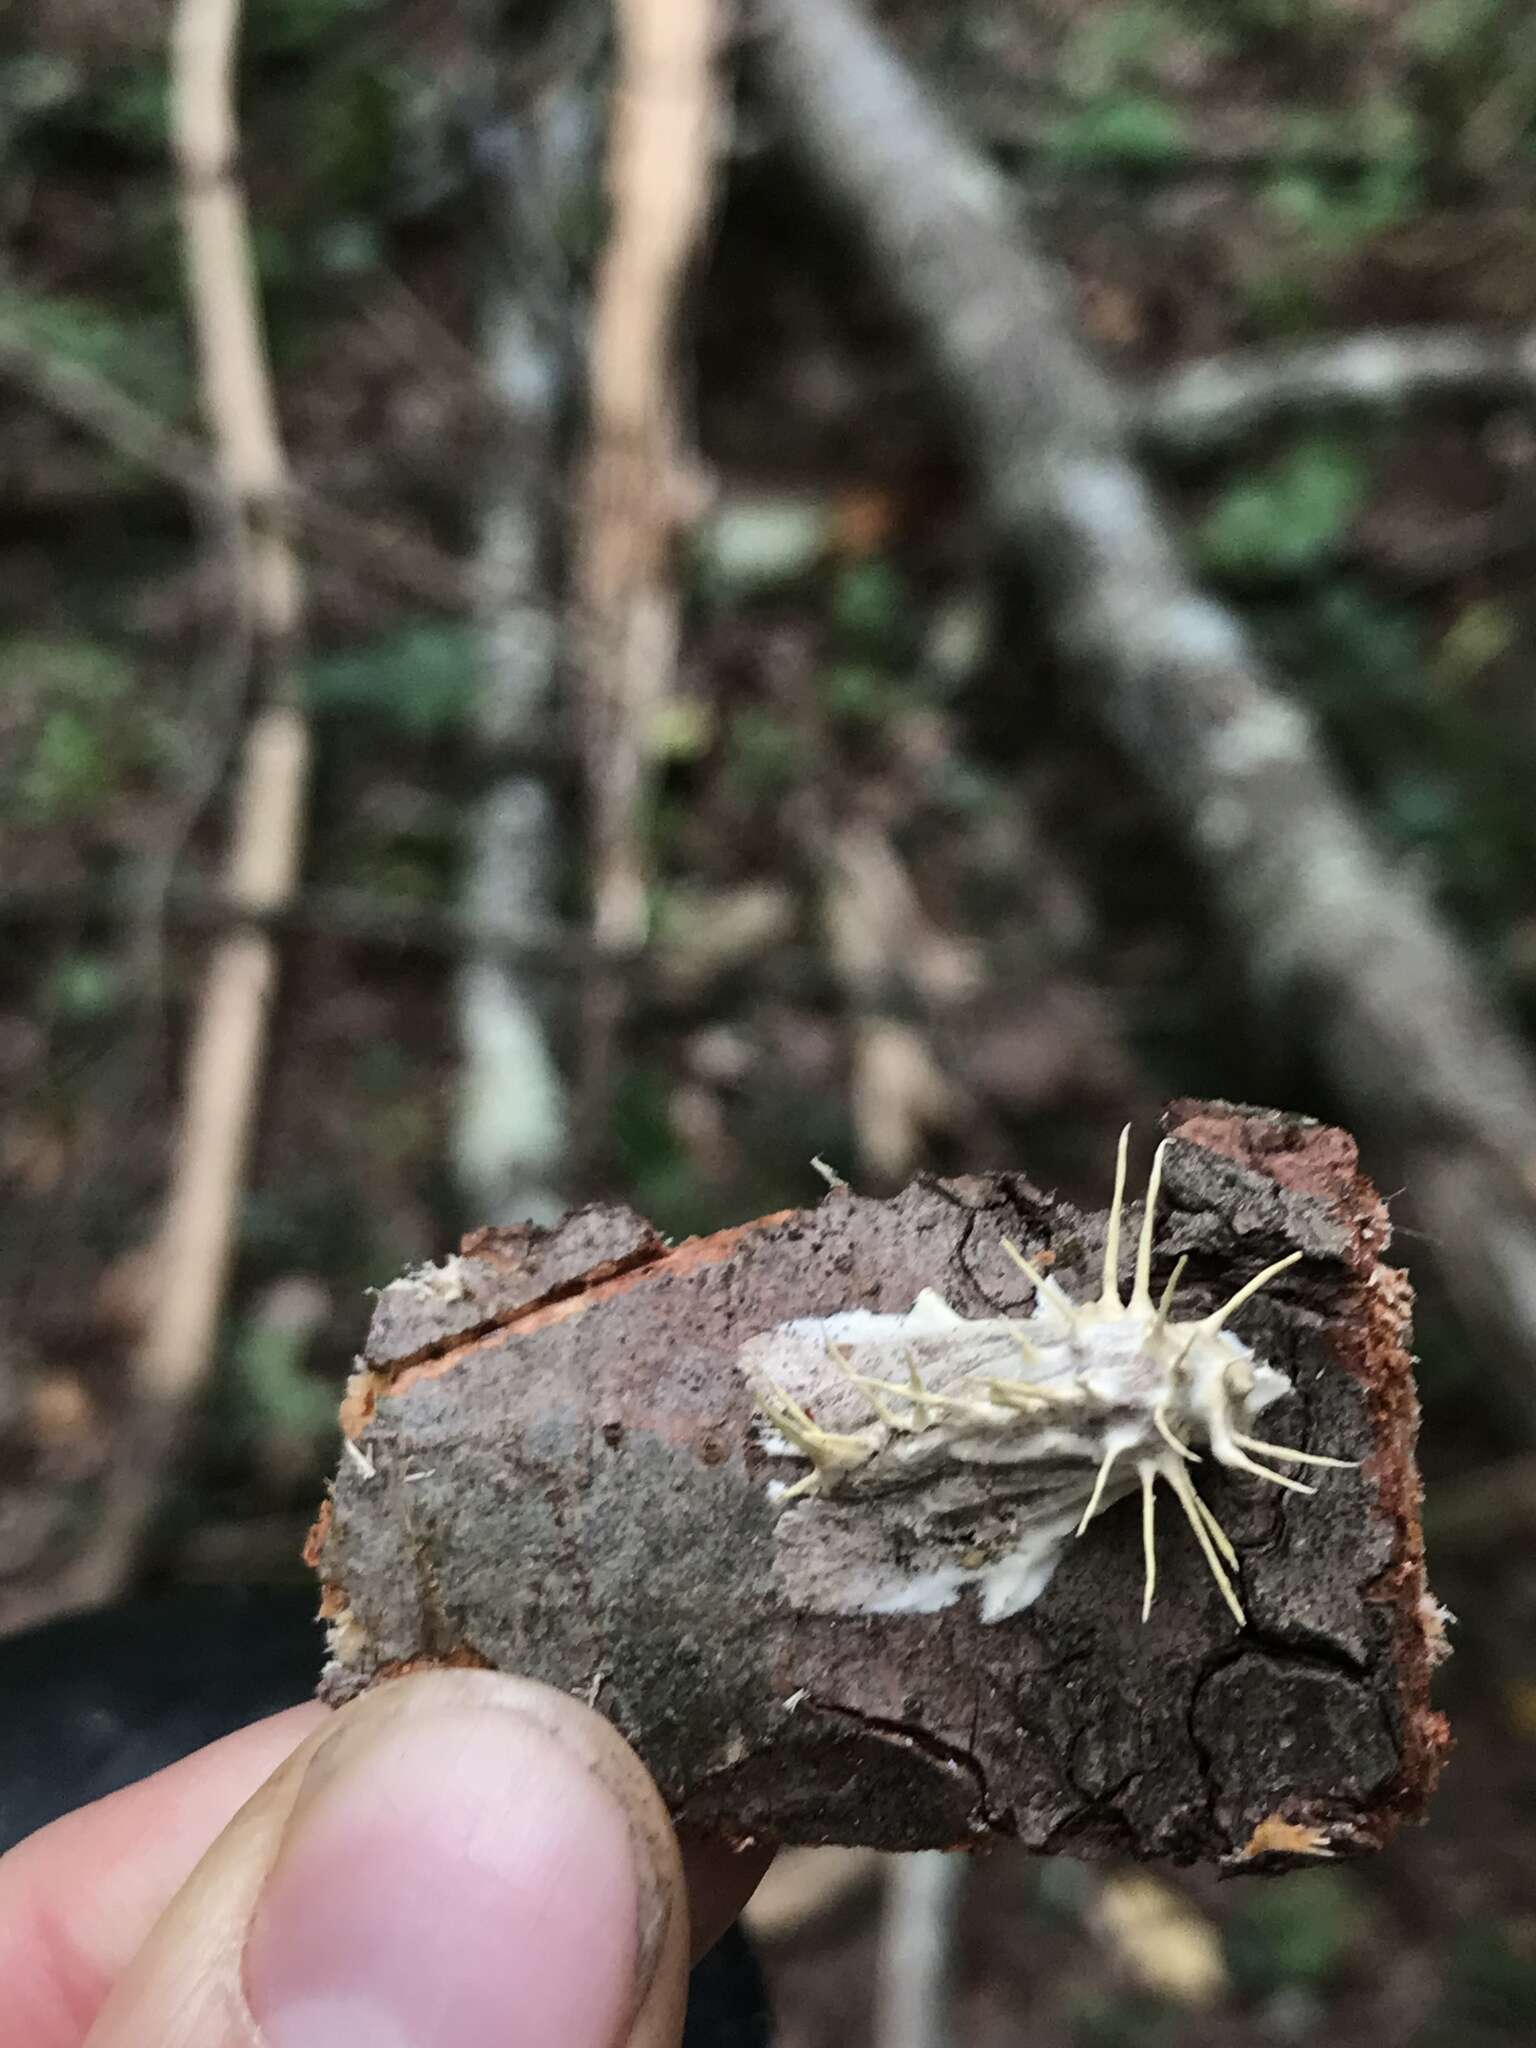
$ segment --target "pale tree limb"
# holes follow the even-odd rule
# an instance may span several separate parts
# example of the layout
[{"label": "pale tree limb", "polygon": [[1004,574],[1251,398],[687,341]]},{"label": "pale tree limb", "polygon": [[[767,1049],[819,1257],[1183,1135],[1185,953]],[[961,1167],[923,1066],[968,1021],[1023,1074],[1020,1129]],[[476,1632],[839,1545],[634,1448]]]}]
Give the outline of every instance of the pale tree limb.
[{"label": "pale tree limb", "polygon": [[[262,338],[243,193],[238,180],[233,76],[240,22],[239,0],[180,0],[171,27],[173,127],[190,302],[202,388],[233,554],[232,604],[248,638],[254,705],[240,749],[225,878],[228,895],[259,915],[281,908],[293,893],[301,857],[310,737],[296,693],[296,656],[302,621],[302,583],[292,545],[273,513],[288,483]],[[48,1592],[58,1606],[109,1598],[131,1572],[166,1469],[207,1380],[231,1266],[276,972],[275,944],[265,929],[253,926],[223,934],[213,949],[193,1019],[171,1175],[146,1325],[135,1353],[125,1440],[88,1548]]]},{"label": "pale tree limb", "polygon": [[1536,330],[1507,335],[1455,328],[1416,330],[1377,330],[1271,348],[1254,348],[1182,364],[1142,386],[1130,399],[1131,425],[1145,447],[1173,457],[1196,457],[1216,452],[1283,419],[1315,410],[1346,408],[1377,413],[1402,411],[1432,403],[1467,402],[1483,406],[1536,401]]},{"label": "pale tree limb", "polygon": [[[648,928],[647,810],[657,714],[671,688],[679,636],[674,546],[698,496],[685,460],[676,377],[676,335],[681,301],[709,214],[713,165],[723,118],[715,69],[721,26],[716,0],[617,0],[618,45],[608,156],[611,226],[597,276],[588,361],[590,445],[582,491],[575,582],[575,613],[589,816],[591,915],[599,946],[638,944]],[[588,1143],[605,1120],[620,1002],[615,985],[599,979],[584,1007],[583,1117]]]},{"label": "pale tree limb", "polygon": [[[565,460],[586,284],[567,246],[570,222],[591,210],[599,174],[595,98],[602,11],[589,7],[567,13],[529,84],[497,86],[481,148],[490,225],[480,319],[483,378],[495,399],[480,497],[477,578],[482,674],[472,729],[477,754],[498,765],[473,813],[465,882],[466,925],[534,942],[554,925],[563,831],[552,761],[535,758],[556,724],[562,641],[561,559],[564,540]],[[565,1205],[572,1139],[567,1084],[554,1054],[549,978],[500,944],[476,948],[461,963],[455,983],[461,1060],[452,1142],[455,1174],[467,1220],[477,1224],[553,1220]],[[493,9],[485,28],[488,75],[501,80],[503,24]]]},{"label": "pale tree limb", "polygon": [[1039,256],[991,168],[932,110],[919,84],[843,0],[761,0],[760,62],[783,119],[810,171],[854,220],[954,402],[998,526],[1035,575],[1084,708],[1135,762],[1175,833],[1204,872],[1250,985],[1311,1042],[1341,1098],[1395,1160],[1435,1241],[1449,1289],[1485,1333],[1527,1421],[1536,1425],[1536,1086],[1524,1048],[1413,879],[1392,865],[1357,817],[1308,714],[1285,695],[1231,615],[1197,590],[1130,454],[1131,419],[1072,331],[1056,272]]},{"label": "pale tree limb", "polygon": [[957,1923],[968,1863],[963,1855],[941,1851],[928,1851],[892,1858],[887,1869],[877,1953],[872,2031],[873,2048],[950,2048],[958,2039],[953,2010]]}]

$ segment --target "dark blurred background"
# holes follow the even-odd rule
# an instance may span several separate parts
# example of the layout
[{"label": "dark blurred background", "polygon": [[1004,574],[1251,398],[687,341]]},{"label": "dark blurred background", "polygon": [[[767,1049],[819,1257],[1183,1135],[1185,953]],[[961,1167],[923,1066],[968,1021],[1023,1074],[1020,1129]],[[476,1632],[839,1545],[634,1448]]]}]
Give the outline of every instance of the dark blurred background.
[{"label": "dark blurred background", "polygon": [[[335,1404],[376,1288],[473,1227],[615,1195],[679,1235],[817,1198],[816,1154],[874,1193],[925,1170],[1015,1168],[1099,1207],[1119,1126],[1182,1093],[1352,1117],[1292,1016],[1257,993],[1137,772],[1083,716],[1025,577],[1000,567],[950,422],[872,270],[796,169],[722,22],[695,223],[679,240],[659,367],[673,404],[635,503],[603,487],[626,417],[595,304],[623,335],[624,163],[603,153],[613,56],[605,7],[247,0],[237,32],[236,219],[202,223],[258,280],[260,360],[221,410],[199,342],[217,317],[218,263],[188,269],[198,207],[172,88],[173,9],[154,0],[30,0],[0,10],[0,1624],[15,1631],[87,1603],[188,1588],[302,1585],[299,1546],[335,1454]],[[1494,0],[886,0],[881,25],[1000,168],[1068,278],[1080,334],[1130,389],[1203,356],[1384,327],[1497,343],[1536,321],[1536,11]],[[1441,1694],[1461,1742],[1427,1826],[1371,1863],[1243,1884],[992,1855],[918,1912],[947,1925],[957,2043],[1505,2043],[1536,2031],[1536,1408],[1509,1393],[1535,1366],[1460,1322],[1413,1200],[1367,1143],[1416,1283],[1432,1582],[1459,1619]],[[1193,563],[1316,715],[1362,816],[1424,887],[1528,1042],[1536,1017],[1536,369],[1432,400],[1302,408],[1149,471]],[[866,2043],[900,1890],[863,1854],[787,1858],[756,1916],[785,2048]],[[288,474],[262,467],[267,407]],[[662,623],[626,654],[623,619]]]}]

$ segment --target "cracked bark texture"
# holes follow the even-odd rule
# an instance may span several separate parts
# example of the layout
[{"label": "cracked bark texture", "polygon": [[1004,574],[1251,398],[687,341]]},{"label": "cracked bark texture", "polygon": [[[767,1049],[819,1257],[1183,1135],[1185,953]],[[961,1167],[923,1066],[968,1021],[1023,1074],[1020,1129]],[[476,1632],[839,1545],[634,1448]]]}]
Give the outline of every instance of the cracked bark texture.
[{"label": "cracked bark texture", "polygon": [[858,1306],[899,1312],[928,1284],[970,1316],[1023,1305],[998,1241],[1012,1235],[1080,1296],[1093,1291],[1105,1218],[1084,1215],[1016,1175],[920,1182],[889,1202],[832,1192],[819,1204],[669,1249],[630,1211],[581,1210],[553,1229],[479,1232],[457,1257],[386,1288],[343,1412],[347,1451],[310,1543],[335,1646],[322,1691],[332,1702],[423,1665],[472,1662],[532,1675],[595,1702],[638,1748],[680,1819],[737,1836],[913,1849],[1012,1835],[1038,1850],[1203,1859],[1254,1869],[1374,1847],[1425,1802],[1449,1738],[1427,1695],[1442,1620],[1423,1583],[1406,1278],[1382,1263],[1388,1217],[1345,1134],[1305,1119],[1186,1102],[1171,1109],[1156,1283],[1189,1254],[1180,1300],[1195,1311],[1289,1249],[1305,1257],[1243,1314],[1243,1335],[1294,1381],[1275,1423],[1288,1442],[1362,1461],[1302,1500],[1205,1465],[1201,1482],[1237,1544],[1249,1627],[1237,1633],[1184,1528],[1161,1521],[1159,1600],[1143,1626],[1138,1515],[1122,1503],[1073,1545],[1037,1604],[1006,1622],[981,1625],[971,1594],[937,1615],[814,1616],[792,1610],[775,1580],[773,1508],[734,1356],[746,1339],[784,1320]]}]

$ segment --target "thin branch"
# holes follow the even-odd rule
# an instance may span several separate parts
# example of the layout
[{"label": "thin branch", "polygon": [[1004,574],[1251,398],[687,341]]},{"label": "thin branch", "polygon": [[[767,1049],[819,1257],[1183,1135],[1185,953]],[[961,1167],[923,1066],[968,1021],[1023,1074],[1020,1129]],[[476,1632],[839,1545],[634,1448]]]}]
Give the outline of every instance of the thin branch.
[{"label": "thin branch", "polygon": [[[956,403],[998,527],[1032,568],[1085,709],[1137,765],[1172,828],[1202,869],[1251,985],[1312,1044],[1343,1100],[1399,1161],[1444,1255],[1445,1277],[1464,1308],[1483,1327],[1529,1422],[1536,1425],[1536,1077],[1514,1032],[1414,880],[1391,865],[1359,819],[1308,716],[1265,669],[1235,619],[1196,588],[1130,454],[1127,411],[1071,330],[1058,277],[1031,244],[991,167],[936,115],[917,83],[843,0],[762,0],[760,54],[770,88],[807,165],[856,223]],[[1488,1228],[1498,1219],[1505,1256],[1490,1273]]]},{"label": "thin branch", "polygon": [[[309,757],[308,725],[296,702],[296,653],[302,614],[301,576],[290,540],[269,512],[286,494],[287,477],[264,354],[243,194],[234,172],[237,154],[233,77],[240,21],[239,0],[180,0],[171,24],[172,112],[190,298],[204,402],[214,443],[235,587],[230,596],[248,643],[256,702],[242,745],[224,882],[230,897],[258,912],[280,908],[293,893],[302,844]],[[89,1549],[70,1569],[67,1598],[79,1602],[108,1597],[132,1571],[167,1462],[174,1456],[210,1369],[230,1269],[276,971],[276,951],[267,933],[250,927],[225,934],[215,946],[197,1007],[187,1059],[183,1101],[147,1324],[133,1362],[132,1417]]]},{"label": "thin branch", "polygon": [[[254,906],[219,887],[184,878],[170,888],[164,906],[165,921],[173,929],[220,934],[236,929],[458,961],[470,956],[508,965],[525,985],[585,986],[598,973],[624,982],[628,1000],[669,1015],[699,1015],[726,995],[836,1005],[850,1018],[919,1023],[922,1001],[900,985],[863,1000],[817,949],[776,943],[764,948],[755,920],[733,929],[727,915],[713,933],[695,927],[677,939],[599,946],[590,930],[507,917],[494,907],[481,916],[432,906],[390,901],[365,891],[332,888],[306,891],[278,905]],[[132,920],[140,909],[137,886],[91,883],[0,887],[0,930],[7,926],[78,929],[82,922],[120,923]],[[988,976],[988,999],[1007,998],[1013,985],[1007,977]]]},{"label": "thin branch", "polygon": [[935,1850],[892,1858],[886,1876],[877,1958],[872,2033],[874,2048],[948,2048],[957,2038],[953,2011],[956,1937],[959,1905],[968,1866],[964,1856]]},{"label": "thin branch", "polygon": [[1504,335],[1461,329],[1381,330],[1275,348],[1246,350],[1181,365],[1141,388],[1130,400],[1131,426],[1143,444],[1161,454],[1187,458],[1212,453],[1295,414],[1331,408],[1392,412],[1432,403],[1466,402],[1485,407],[1536,399],[1536,331]]},{"label": "thin branch", "polygon": [[[617,61],[608,160],[611,225],[597,280],[589,352],[590,447],[583,494],[575,595],[591,842],[591,909],[599,943],[624,943],[644,937],[648,922],[647,813],[657,711],[671,690],[679,629],[673,557],[678,532],[691,513],[674,364],[678,308],[708,215],[721,110],[714,66],[721,29],[715,0],[619,0]],[[604,1122],[619,1006],[617,989],[600,981],[586,1005],[582,1066],[583,1119],[589,1144]]]},{"label": "thin branch", "polygon": [[[36,343],[0,322],[0,377],[137,468],[185,492],[196,506],[211,507],[217,516],[223,500],[218,466],[196,437],[182,432],[94,371],[40,348]],[[345,510],[284,475],[264,506],[264,517],[370,581],[443,611],[462,612],[470,602],[468,579],[460,564],[419,537],[383,531],[376,523]]]}]

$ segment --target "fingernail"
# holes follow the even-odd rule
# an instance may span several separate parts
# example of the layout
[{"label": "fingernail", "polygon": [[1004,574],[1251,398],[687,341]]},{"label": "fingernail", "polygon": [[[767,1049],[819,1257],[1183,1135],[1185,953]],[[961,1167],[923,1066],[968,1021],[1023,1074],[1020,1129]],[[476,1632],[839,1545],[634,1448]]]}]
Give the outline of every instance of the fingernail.
[{"label": "fingernail", "polygon": [[479,1706],[414,1717],[333,1740],[313,1760],[253,1920],[245,1954],[245,1990],[252,2013],[269,2048],[333,2048],[351,2040],[391,2048],[612,2048],[637,2000],[637,1929],[651,1920],[652,1873],[642,1868],[624,1806],[573,1748],[519,1712]]}]

